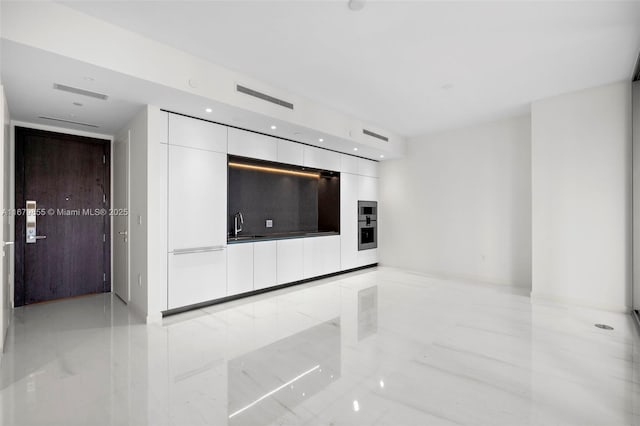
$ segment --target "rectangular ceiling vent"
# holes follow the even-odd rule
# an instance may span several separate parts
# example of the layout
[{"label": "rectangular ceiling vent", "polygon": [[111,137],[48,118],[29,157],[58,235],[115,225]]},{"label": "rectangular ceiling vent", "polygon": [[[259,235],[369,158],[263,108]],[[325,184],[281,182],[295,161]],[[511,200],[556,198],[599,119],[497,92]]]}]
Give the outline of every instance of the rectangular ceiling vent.
[{"label": "rectangular ceiling vent", "polygon": [[383,141],[388,142],[389,140],[389,138],[387,137],[368,130],[367,129],[363,129],[363,134],[376,138]]},{"label": "rectangular ceiling vent", "polygon": [[59,90],[64,91],[75,94],[94,98],[102,100],[107,100],[108,96],[107,95],[82,89],[74,87],[64,85],[56,83],[54,83],[53,88]]},{"label": "rectangular ceiling vent", "polygon": [[294,109],[294,105],[291,103],[271,96],[240,85],[236,85],[236,89],[238,92],[246,94],[275,104],[281,106],[285,107],[289,109]]},{"label": "rectangular ceiling vent", "polygon": [[97,125],[81,122],[52,117],[44,116],[39,116],[40,119],[42,119],[59,122],[70,124],[74,124],[87,127],[95,128],[99,128],[99,126]]}]

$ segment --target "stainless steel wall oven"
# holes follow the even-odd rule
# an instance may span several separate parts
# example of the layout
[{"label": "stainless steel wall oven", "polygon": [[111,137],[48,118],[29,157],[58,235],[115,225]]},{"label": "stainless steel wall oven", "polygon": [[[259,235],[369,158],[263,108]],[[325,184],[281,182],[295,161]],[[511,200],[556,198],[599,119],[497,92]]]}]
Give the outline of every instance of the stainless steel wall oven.
[{"label": "stainless steel wall oven", "polygon": [[358,201],[358,250],[364,250],[377,248],[377,202],[373,201]]}]

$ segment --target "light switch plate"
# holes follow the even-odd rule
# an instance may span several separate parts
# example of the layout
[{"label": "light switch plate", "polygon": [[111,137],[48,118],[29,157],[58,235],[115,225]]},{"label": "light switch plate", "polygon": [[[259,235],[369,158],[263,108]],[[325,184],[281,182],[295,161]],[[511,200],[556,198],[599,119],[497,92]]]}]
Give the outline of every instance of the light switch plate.
[{"label": "light switch plate", "polygon": [[266,219],[266,224],[264,225],[268,228],[274,227],[273,226],[273,220],[268,219],[267,221]]}]

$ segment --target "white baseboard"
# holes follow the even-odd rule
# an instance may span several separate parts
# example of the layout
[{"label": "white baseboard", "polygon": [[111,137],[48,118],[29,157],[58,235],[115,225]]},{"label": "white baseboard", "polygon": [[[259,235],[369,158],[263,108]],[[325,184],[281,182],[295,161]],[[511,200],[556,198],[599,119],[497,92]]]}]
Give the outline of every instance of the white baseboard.
[{"label": "white baseboard", "polygon": [[538,301],[549,302],[572,306],[618,313],[628,314],[632,311],[630,306],[600,304],[574,298],[569,298],[557,295],[549,294],[541,294],[541,293],[532,291],[530,296],[533,301]]},{"label": "white baseboard", "polygon": [[146,322],[147,324],[160,323],[162,322],[162,314],[161,312],[157,312],[155,313],[150,313],[146,315]]},{"label": "white baseboard", "polygon": [[383,264],[379,264],[379,267],[389,268],[437,279],[441,279],[451,281],[458,281],[483,284],[516,288],[521,289],[531,289],[531,283],[508,282],[489,278],[460,274],[455,274],[437,271],[419,271],[406,268],[387,265]]},{"label": "white baseboard", "polygon": [[127,306],[130,312],[136,317],[142,321],[146,323],[147,321],[147,313],[142,311],[139,307],[130,302],[127,305]]}]

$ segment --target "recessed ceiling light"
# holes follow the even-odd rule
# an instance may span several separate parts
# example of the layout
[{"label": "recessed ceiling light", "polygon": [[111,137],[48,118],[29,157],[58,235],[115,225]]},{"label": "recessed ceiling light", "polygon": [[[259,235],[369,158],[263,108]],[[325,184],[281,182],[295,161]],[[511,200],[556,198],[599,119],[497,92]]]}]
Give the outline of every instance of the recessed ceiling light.
[{"label": "recessed ceiling light", "polygon": [[351,9],[353,11],[358,11],[363,9],[365,4],[365,0],[349,0],[348,5],[349,9]]},{"label": "recessed ceiling light", "polygon": [[352,149],[355,151],[358,151],[358,148],[356,147]]},{"label": "recessed ceiling light", "polygon": [[384,158],[385,156],[384,155],[380,155],[380,158]]},{"label": "recessed ceiling light", "polygon": [[271,129],[274,130],[278,129],[277,128],[277,126],[275,125],[271,125]]},{"label": "recessed ceiling light", "polygon": [[319,142],[323,142],[325,140],[323,138],[319,138],[318,140]]},{"label": "recessed ceiling light", "polygon": [[357,412],[360,410],[359,402],[356,400],[354,400],[353,403],[353,409],[356,413]]},{"label": "recessed ceiling light", "polygon": [[205,111],[207,113],[211,113],[212,111],[212,109],[210,108],[206,108]]}]

